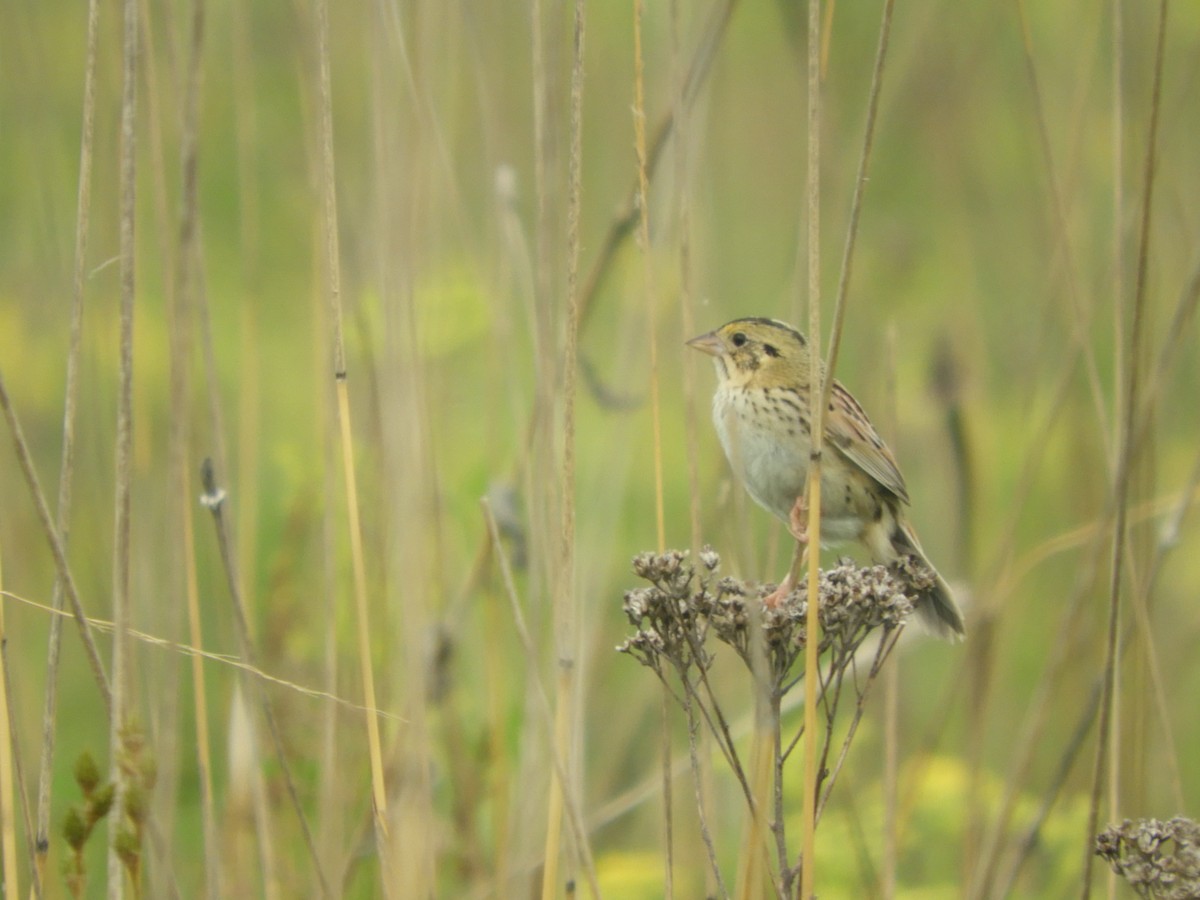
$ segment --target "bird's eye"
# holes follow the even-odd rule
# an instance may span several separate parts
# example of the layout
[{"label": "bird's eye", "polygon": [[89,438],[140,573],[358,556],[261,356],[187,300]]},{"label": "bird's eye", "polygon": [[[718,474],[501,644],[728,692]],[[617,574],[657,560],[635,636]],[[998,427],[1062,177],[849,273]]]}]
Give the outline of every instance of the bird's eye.
[{"label": "bird's eye", "polygon": [[764,350],[767,355],[773,357],[777,357],[781,354],[775,346],[768,344],[764,344]]},{"label": "bird's eye", "polygon": [[747,339],[746,335],[741,332],[736,332],[732,337],[732,342],[735,347],[741,347],[746,343]]}]

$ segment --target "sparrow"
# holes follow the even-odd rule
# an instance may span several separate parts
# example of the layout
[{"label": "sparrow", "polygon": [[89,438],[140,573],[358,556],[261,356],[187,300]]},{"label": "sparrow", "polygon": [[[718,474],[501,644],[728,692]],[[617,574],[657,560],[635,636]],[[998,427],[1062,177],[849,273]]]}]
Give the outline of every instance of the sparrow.
[{"label": "sparrow", "polygon": [[[686,343],[712,357],[719,382],[713,400],[713,422],[733,473],[757,503],[784,521],[797,541],[807,543],[806,484],[812,445],[809,397],[814,378],[807,337],[785,323],[770,318],[739,318]],[[834,380],[824,418],[824,448],[821,461],[821,507],[820,536],[822,547],[856,542],[866,550],[874,564],[890,565],[912,555],[934,575],[934,584],[914,599],[918,617],[927,628],[943,638],[960,641],[965,635],[964,621],[948,585],[928,560],[907,517],[909,495],[897,462],[858,402],[840,382]],[[790,574],[767,602],[777,606],[791,589]]]}]

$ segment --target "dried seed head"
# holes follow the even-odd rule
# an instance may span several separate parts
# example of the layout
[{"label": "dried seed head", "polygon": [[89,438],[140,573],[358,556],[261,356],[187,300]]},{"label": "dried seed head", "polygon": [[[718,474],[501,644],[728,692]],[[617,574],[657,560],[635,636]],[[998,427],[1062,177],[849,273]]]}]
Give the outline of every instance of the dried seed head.
[{"label": "dried seed head", "polygon": [[[651,585],[626,591],[623,610],[639,633],[617,648],[640,659],[644,664],[658,666],[660,654],[681,670],[697,663],[707,665],[708,653],[702,645],[710,632],[749,663],[751,612],[758,610],[772,670],[781,682],[807,644],[806,624],[807,600],[803,590],[795,590],[778,606],[759,605],[775,589],[775,585],[744,581],[728,576],[717,577],[720,556],[707,545],[699,554],[701,565],[699,572],[683,550],[639,554],[633,558],[633,571]],[[913,611],[912,599],[933,584],[933,573],[914,556],[891,565],[861,568],[846,558],[821,573],[819,586],[822,633],[820,652],[832,651],[847,662],[872,630],[881,626],[889,630],[900,626]]]},{"label": "dried seed head", "polygon": [[1186,900],[1200,896],[1200,824],[1182,816],[1163,821],[1155,819],[1124,820],[1120,826],[1111,826],[1096,837],[1095,852],[1106,860],[1115,872],[1126,880],[1139,896],[1161,900]]}]

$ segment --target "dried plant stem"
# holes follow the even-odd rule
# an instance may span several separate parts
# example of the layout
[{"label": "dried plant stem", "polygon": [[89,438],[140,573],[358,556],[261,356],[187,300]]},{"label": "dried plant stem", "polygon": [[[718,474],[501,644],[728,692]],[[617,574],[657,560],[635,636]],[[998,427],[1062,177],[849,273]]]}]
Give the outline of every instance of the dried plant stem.
[{"label": "dried plant stem", "polygon": [[[647,174],[644,81],[643,30],[644,0],[634,0],[634,74],[635,94],[633,112],[639,198],[639,242],[642,260],[643,289],[650,359],[650,388],[655,496],[656,545],[660,553],[665,550],[665,526],[657,316],[651,259],[649,216],[649,191]],[[664,897],[674,897],[673,873],[674,851],[671,779],[670,773],[671,749],[669,722],[669,694],[664,686],[661,702],[662,717],[663,807],[664,844],[665,848]]]},{"label": "dried plant stem", "polygon": [[[276,675],[247,663],[236,656],[218,653],[136,629],[131,628],[129,632],[131,639],[150,647],[189,657],[196,656],[205,661],[248,674],[263,682],[307,698],[330,703],[348,712],[365,713],[365,707],[348,699],[329,692],[284,679]],[[0,591],[0,596],[19,602],[50,616],[67,617],[70,613],[8,591]],[[110,634],[114,631],[112,621],[96,618],[88,618],[88,626],[101,633]],[[400,716],[382,709],[379,714],[382,719],[400,724],[406,721]]]},{"label": "dried plant stem", "polygon": [[1087,340],[1090,310],[1080,297],[1066,209],[1051,147],[1045,104],[1040,86],[1033,50],[1033,42],[1024,0],[1018,0],[1015,6],[1022,40],[1023,59],[1033,98],[1038,141],[1050,190],[1054,232],[1058,243],[1056,249],[1061,255],[1066,285],[1065,293],[1071,306],[1073,330],[1072,338],[1082,354],[1085,373],[1097,419],[1102,430],[1108,430],[1109,425],[1095,349]]},{"label": "dried plant stem", "polygon": [[[754,794],[748,778],[737,751],[733,734],[707,674],[707,666],[698,666],[699,683],[704,686],[704,695],[699,693],[690,679],[682,679],[686,694],[692,698],[700,709],[718,746],[738,781],[749,806],[754,807]],[[691,651],[699,659],[703,658],[703,648],[697,643],[692,642]],[[689,634],[689,642],[693,638]]]},{"label": "dried plant stem", "polygon": [[[485,653],[487,692],[487,757],[489,761],[489,795],[492,799],[490,823],[494,837],[491,861],[492,874],[490,892],[492,896],[501,897],[507,892],[512,863],[512,837],[509,825],[512,806],[513,764],[505,745],[507,734],[507,693],[511,659],[506,646],[497,641],[488,641]],[[496,590],[488,590],[484,596],[487,633],[495,635],[503,634],[506,626],[502,604]],[[485,548],[491,558],[491,537]]]},{"label": "dried plant stem", "polygon": [[62,583],[74,617],[78,625],[88,662],[106,707],[106,711],[111,715],[112,701],[110,685],[89,627],[88,619],[84,611],[66,555],[65,547],[51,517],[20,423],[12,406],[2,373],[0,371],[0,407],[3,411],[13,437],[16,455],[24,475],[57,566],[58,576]]},{"label": "dried plant stem", "polygon": [[643,300],[646,309],[650,363],[650,384],[657,547],[660,553],[665,550],[665,526],[661,424],[660,418],[657,325],[650,243],[649,194],[645,121],[644,66],[642,39],[643,0],[634,0],[635,95],[633,112],[637,166],[638,202],[638,241],[641,249],[643,286]]},{"label": "dried plant stem", "polygon": [[131,483],[133,354],[133,322],[135,291],[136,118],[138,39],[138,0],[124,0],[124,16],[122,94],[119,165],[120,215],[120,268],[121,284],[119,385],[117,402],[113,598],[112,709],[109,724],[110,765],[115,791],[108,822],[107,891],[108,900],[120,900],[124,895],[125,870],[118,849],[118,840],[124,828],[126,781],[120,762],[124,754],[124,734],[129,721],[130,662],[129,658],[131,533]]},{"label": "dried plant stem", "polygon": [[[544,853],[541,893],[542,900],[552,900],[559,895],[559,875],[563,814],[569,774],[564,766],[557,766],[550,784],[547,817],[547,832]],[[558,668],[554,706],[552,741],[556,761],[562,761],[570,750],[570,726],[569,709],[572,696],[572,668],[560,662]]]},{"label": "dried plant stem", "polygon": [[[599,288],[609,271],[619,249],[638,224],[640,217],[638,201],[642,194],[639,179],[635,180],[623,205],[610,223],[580,293],[580,325],[586,323],[593,308]],[[679,89],[680,103],[685,106],[690,103],[708,75],[738,0],[719,0],[712,7],[705,30],[691,57],[685,78]],[[673,108],[665,113],[656,126],[646,154],[645,171],[647,180],[652,181],[667,141],[676,130],[679,124]]]},{"label": "dried plant stem", "polygon": [[[815,842],[816,810],[819,775],[817,760],[817,695],[819,676],[818,648],[820,644],[819,597],[819,577],[821,521],[821,456],[823,447],[824,399],[830,387],[827,383],[820,392],[814,390],[809,393],[812,447],[806,488],[808,541],[812,549],[808,563],[807,598],[807,647],[805,652],[804,769],[802,816],[803,833],[799,897],[808,900],[815,895]],[[807,170],[807,218],[808,330],[813,357],[811,369],[819,374],[822,370],[820,355],[821,332],[820,327],[820,70],[821,22],[819,0],[808,0],[807,95],[808,117]]]},{"label": "dried plant stem", "polygon": [[[868,100],[868,106],[862,146],[845,240],[826,363],[828,375],[824,381],[822,395],[822,408],[827,407],[832,389],[833,377],[839,353],[861,210],[868,178],[884,70],[890,38],[894,0],[884,0],[875,60]],[[830,11],[834,5],[830,2]]]},{"label": "dried plant stem", "polygon": [[[68,540],[72,490],[74,477],[75,428],[81,349],[84,287],[89,229],[95,110],[95,91],[99,0],[88,0],[86,51],[74,246],[73,284],[63,417],[62,445],[56,518],[57,530],[65,546]],[[49,846],[50,813],[56,733],[59,661],[61,646],[61,617],[52,615],[49,629],[42,725],[42,741],[38,781],[35,859],[32,875],[35,890],[40,894]],[[52,598],[54,609],[62,609],[65,589],[60,574],[55,581]]]},{"label": "dried plant stem", "polygon": [[[747,805],[748,825],[740,853],[735,894],[738,900],[756,900],[763,896],[767,880],[771,828],[775,829],[776,842],[786,847],[786,840],[783,836],[784,822],[779,816],[769,823],[768,816],[779,811],[775,801],[779,793],[774,777],[778,772],[778,736],[779,732],[777,690],[768,661],[762,607],[753,603],[747,611],[748,653],[747,663],[752,677],[754,704],[754,719],[747,770]],[[786,856],[779,861],[782,878],[786,862]],[[730,741],[731,754],[737,754]],[[783,894],[776,885],[776,893]]]},{"label": "dried plant stem", "polygon": [[[14,800],[13,753],[15,745],[13,738],[7,660],[7,635],[4,612],[4,603],[0,601],[0,692],[0,861],[3,865],[4,891],[7,896],[20,897],[17,856],[15,804]],[[3,590],[3,559],[0,551],[0,590]]]},{"label": "dried plant stem", "polygon": [[[689,751],[688,756],[692,772],[700,831],[709,865],[710,878],[721,897],[728,898],[729,894],[722,878],[714,841],[709,824],[707,812],[709,804],[705,789],[708,782],[707,776],[711,774],[711,768],[703,765],[704,755],[701,751],[703,733],[700,729],[700,720],[696,715],[691,692],[685,692],[682,701],[688,724]],[[711,888],[706,896],[712,896]]]},{"label": "dried plant stem", "polygon": [[[514,626],[528,659],[536,658],[536,647],[521,607],[510,563],[502,545],[499,529],[488,501],[485,497],[480,501],[487,527],[487,533],[499,564],[501,578],[512,613]],[[584,822],[574,796],[564,792],[563,799],[567,823],[580,850],[585,873],[594,897],[599,898],[601,894]],[[544,683],[535,673],[533,682],[544,722],[549,726],[557,720]],[[565,783],[566,777],[565,761],[557,754],[553,745],[551,755],[557,781]]]},{"label": "dried plant stem", "polygon": [[372,776],[372,794],[377,850],[379,854],[385,894],[389,893],[391,862],[387,834],[387,801],[370,640],[371,633],[365,561],[361,528],[343,336],[336,190],[333,139],[331,81],[329,57],[328,5],[324,0],[317,0],[317,52],[319,67],[320,146],[323,215],[329,300],[332,311],[334,372],[353,574],[357,628],[358,654],[363,685],[370,764]]},{"label": "dried plant stem", "polygon": [[[680,0],[670,0],[670,51],[672,79],[677,86],[673,96],[672,110],[676,137],[674,144],[675,179],[678,185],[679,253],[679,286],[681,323],[684,335],[696,334],[692,284],[690,192],[688,188],[688,109],[683,93],[683,81],[680,61],[679,10]],[[685,451],[689,504],[689,515],[692,553],[697,553],[702,545],[698,450],[699,445],[694,370],[690,354],[689,363],[682,366],[681,376],[684,407]]]},{"label": "dried plant stem", "polygon": [[[332,511],[338,507],[337,437],[330,423],[333,418],[334,393],[326,382],[322,393],[324,402],[319,405],[318,411],[323,457],[323,488],[327,513],[321,517],[322,578],[323,594],[322,614],[326,632],[322,650],[323,661],[322,688],[331,695],[337,692],[339,665],[339,641],[337,633],[338,609],[337,583],[338,579],[338,561],[336,547],[337,528]],[[321,724],[320,778],[316,819],[320,844],[325,850],[324,861],[332,873],[342,869],[340,847],[344,839],[341,815],[336,812],[343,801],[341,793],[342,786],[338,763],[337,731],[339,718],[337,708],[331,704],[324,707]],[[321,366],[319,359],[323,357],[322,347],[316,345],[314,352],[317,372]],[[318,292],[314,291],[313,299],[315,306],[322,302]],[[320,321],[320,310],[314,310],[314,321]]]},{"label": "dried plant stem", "polygon": [[[685,101],[680,49],[680,0],[670,0],[670,68],[672,80],[676,87],[672,99],[673,124],[676,137],[674,144],[675,179],[678,186],[679,270],[679,290],[682,328],[685,335],[696,334],[692,281],[690,192],[688,188],[688,105]],[[705,749],[707,738],[699,726],[690,692],[684,691],[684,705],[688,728],[688,755],[692,773],[698,824],[707,862],[705,896],[729,898],[728,890],[722,878],[709,819],[713,778],[711,755]],[[699,433],[693,360],[689,357],[681,372],[684,407],[685,453],[689,502],[690,544],[693,555],[698,554],[702,543],[698,440]],[[675,766],[664,763],[667,772],[672,772]]]},{"label": "dried plant stem", "polygon": [[[900,637],[901,629],[897,628],[885,633],[879,643],[873,656],[871,666],[864,683],[858,690],[854,714],[842,742],[838,757],[828,774],[822,776],[825,786],[816,813],[816,818],[818,822],[829,801],[834,786],[848,756],[851,744],[864,715],[867,701],[872,685],[878,677]],[[833,713],[837,707],[836,699],[831,707],[826,732],[830,739],[833,733]],[[842,682],[842,674],[838,673],[837,680],[839,692]],[[825,752],[828,753],[830,745],[827,741]],[[823,761],[822,773],[826,768]]]},{"label": "dried plant stem", "polygon": [[884,804],[882,828],[883,835],[881,900],[892,900],[896,894],[896,881],[899,844],[897,806],[899,739],[899,665],[895,662],[884,672],[884,752],[882,785]]},{"label": "dried plant stem", "polygon": [[[1078,755],[1082,749],[1098,713],[1105,677],[1102,672],[1093,685],[1070,740],[1066,743],[1053,777],[1044,791],[1042,801],[1016,845],[1014,856],[1004,876],[994,882],[1000,887],[993,895],[999,897],[1009,897],[1023,863],[1035,847],[1042,827],[1068,778]],[[1200,455],[1198,453],[1187,483],[1175,507],[1162,530],[1163,538],[1147,575],[1146,597],[1152,596],[1152,588],[1168,552],[1174,545],[1174,541],[1185,515],[1195,501],[1200,487]],[[1126,631],[1119,651],[1123,655],[1135,638],[1135,631]]]},{"label": "dried plant stem", "polygon": [[206,459],[202,475],[204,492],[202,501],[212,514],[218,547],[224,569],[234,615],[234,623],[241,658],[250,668],[239,669],[245,693],[259,701],[290,801],[297,818],[322,896],[330,896],[330,891],[304,811],[291,767],[288,761],[272,703],[264,681],[251,675],[251,669],[258,669],[257,658],[241,593],[227,526],[223,512],[225,493],[217,484],[211,461]]},{"label": "dried plant stem", "polygon": [[665,849],[664,860],[664,897],[670,900],[674,897],[674,852],[672,750],[670,731],[670,707],[671,693],[663,684],[660,695],[661,751],[661,784],[663,815],[663,836]]},{"label": "dried plant stem", "polygon": [[567,281],[564,348],[561,366],[562,388],[562,457],[559,469],[558,500],[561,513],[559,552],[554,564],[552,604],[558,674],[553,735],[555,757],[564,764],[551,784],[547,815],[547,831],[542,888],[543,900],[558,896],[559,839],[562,832],[563,807],[568,795],[574,796],[573,776],[577,743],[571,740],[578,695],[577,653],[579,613],[575,582],[575,410],[579,316],[578,273],[580,250],[580,219],[582,204],[582,116],[585,38],[584,1],[575,0],[570,89],[570,134],[568,166],[567,239]]},{"label": "dried plant stem", "polygon": [[[191,657],[196,736],[197,763],[199,770],[205,850],[207,894],[213,898],[221,896],[219,855],[220,847],[214,803],[209,719],[207,707],[207,696],[202,653],[194,653]],[[182,504],[181,519],[184,558],[189,638],[192,647],[199,649],[204,646],[200,615],[198,583],[194,542],[194,524],[190,511],[191,504]],[[179,472],[181,501],[192,496],[192,487],[188,467],[184,464]]]},{"label": "dried plant stem", "polygon": [[1099,730],[1085,844],[1085,861],[1081,893],[1084,900],[1090,897],[1094,863],[1093,842],[1097,829],[1102,788],[1107,764],[1108,744],[1116,693],[1115,672],[1117,660],[1121,587],[1127,530],[1127,499],[1134,462],[1135,424],[1140,407],[1141,374],[1145,349],[1146,286],[1153,204],[1168,3],[1160,0],[1154,63],[1154,73],[1146,154],[1143,172],[1142,206],[1140,218],[1139,251],[1130,315],[1129,353],[1126,363],[1123,411],[1114,488],[1115,516],[1110,570],[1109,615],[1106,643],[1105,679],[1100,711]]},{"label": "dried plant stem", "polygon": [[[181,156],[182,162],[182,199],[179,232],[179,263],[176,268],[171,323],[171,389],[173,414],[170,427],[171,465],[177,486],[176,511],[183,564],[182,575],[186,599],[189,639],[194,648],[203,648],[194,533],[191,472],[188,455],[191,445],[191,298],[196,285],[195,271],[200,259],[198,220],[198,132],[205,17],[204,0],[193,0],[191,37],[182,118]],[[204,841],[205,881],[209,898],[220,898],[220,850],[213,794],[209,715],[202,657],[198,653],[191,656],[193,700]]]},{"label": "dried plant stem", "polygon": [[[768,721],[760,721],[765,711],[756,712],[756,724],[752,734],[749,767],[750,803],[748,811],[749,825],[741,852],[735,897],[739,900],[757,900],[763,896],[767,882],[767,854],[770,826],[767,821],[768,810],[772,807],[775,738]],[[782,822],[775,822],[775,828],[782,828]]]},{"label": "dried plant stem", "polygon": [[[548,259],[549,218],[546,202],[547,162],[546,84],[543,46],[541,0],[532,0],[531,19],[532,24],[533,70],[534,173],[536,186],[537,254],[538,263],[534,268],[533,289],[527,293],[536,299],[550,294],[550,266],[542,261]],[[617,257],[618,251],[637,225],[639,213],[637,207],[638,185],[636,180],[627,198],[609,225],[579,293],[579,327],[586,325],[600,287]],[[679,85],[676,107],[687,108],[709,73],[738,0],[717,0],[710,12],[705,30],[689,61],[686,76]],[[679,127],[680,119],[670,111],[656,124],[647,153],[647,180],[652,181],[667,140]],[[539,418],[545,405],[541,397],[524,429],[523,452],[519,459],[526,460],[539,437]],[[534,303],[532,313],[539,330],[542,305]],[[542,366],[542,353],[535,356],[535,365]],[[697,532],[699,517],[697,510],[695,519]],[[734,503],[743,502],[739,495]]]}]

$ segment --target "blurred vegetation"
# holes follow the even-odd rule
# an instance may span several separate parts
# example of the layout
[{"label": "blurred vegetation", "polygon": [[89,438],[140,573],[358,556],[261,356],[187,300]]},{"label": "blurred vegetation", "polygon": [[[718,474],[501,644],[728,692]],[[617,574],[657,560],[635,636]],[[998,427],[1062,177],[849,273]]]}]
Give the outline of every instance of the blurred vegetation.
[{"label": "blurred vegetation", "polygon": [[[997,897],[1029,824],[1043,821],[1009,888],[1015,896],[1076,897],[1091,838],[1086,831],[1098,731],[1075,735],[1104,669],[1112,499],[1132,302],[1137,285],[1157,14],[1150,5],[914,1],[896,7],[838,368],[899,456],[926,551],[963,595],[970,636],[960,647],[915,640],[893,659],[900,669],[895,897]],[[567,305],[570,5],[461,2],[330,6],[339,260],[371,614],[371,645],[392,808],[423,823],[420,842],[398,843],[398,865],[436,896],[526,896],[539,884],[552,765],[538,681],[553,695],[563,396],[559,360]],[[237,639],[212,525],[193,497],[179,498],[169,459],[170,426],[188,416],[191,485],[205,456],[222,461],[243,595],[277,715],[327,874],[351,896],[379,896],[345,507],[332,399],[332,336],[323,238],[315,9],[301,3],[208,5],[201,64],[197,190],[201,262],[193,287],[189,404],[172,401],[170,335],[180,254],[182,115],[193,7],[143,4],[138,110],[132,577],[134,629],[187,645],[179,506],[193,508],[208,691],[222,884],[227,895],[309,896],[312,870],[265,736],[256,762],[235,709]],[[590,298],[579,332],[574,584],[579,604],[573,786],[605,897],[663,897],[662,696],[648,674],[617,654],[631,555],[656,546],[651,341],[657,341],[666,545],[690,547],[693,499],[704,539],[743,577],[778,579],[789,556],[782,529],[731,485],[707,417],[711,371],[682,341],[742,314],[804,322],[805,6],[784,0],[737,6],[650,185],[649,293],[636,241],[625,240]],[[1117,675],[1115,796],[1106,775],[1101,819],[1199,813],[1198,525],[1189,513],[1175,535],[1162,527],[1190,503],[1200,437],[1195,269],[1200,262],[1200,5],[1170,5],[1145,273],[1144,394],[1151,426],[1134,464],[1120,636],[1132,636]],[[57,491],[70,315],[86,38],[86,8],[54,0],[9,7],[0,42],[0,368],[51,504]],[[122,12],[102,7],[69,560],[88,615],[111,620],[119,303],[118,176]],[[199,896],[207,883],[190,662],[179,647],[135,640],[134,697],[156,773],[150,817],[159,830],[141,858],[149,896]],[[0,462],[0,546],[10,710],[23,796],[35,799],[54,563],[8,440]],[[633,4],[587,5],[582,139],[581,284],[635,184]],[[862,138],[881,4],[833,5],[822,89],[822,283],[828,324]],[[882,712],[873,706],[818,835],[817,886],[823,897],[886,896]],[[78,796],[72,762],[90,752],[106,772],[107,722],[70,620],[64,624],[46,896],[66,896],[61,823]],[[706,4],[661,3],[644,13],[646,112],[652,134],[710,21]],[[673,781],[675,896],[700,897],[706,874],[689,774]],[[713,784],[717,849],[732,867],[745,818],[731,782]],[[263,777],[279,885],[263,884],[247,792]],[[962,483],[935,365],[960,402],[970,476]],[[523,647],[497,565],[509,556],[535,650]],[[732,666],[717,669],[729,708],[750,713],[750,694]],[[491,548],[478,500],[487,494],[507,540]],[[29,886],[26,821],[18,806],[19,887]],[[105,861],[88,844],[88,887],[97,897]],[[567,838],[566,869],[586,894],[578,848]],[[675,758],[687,754],[682,722],[666,724]],[[200,340],[211,319],[212,370]]]}]

